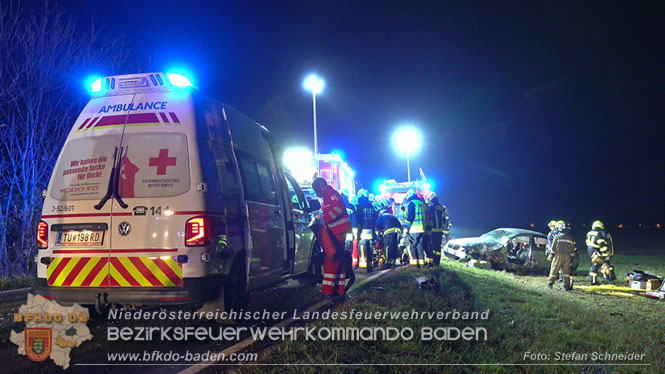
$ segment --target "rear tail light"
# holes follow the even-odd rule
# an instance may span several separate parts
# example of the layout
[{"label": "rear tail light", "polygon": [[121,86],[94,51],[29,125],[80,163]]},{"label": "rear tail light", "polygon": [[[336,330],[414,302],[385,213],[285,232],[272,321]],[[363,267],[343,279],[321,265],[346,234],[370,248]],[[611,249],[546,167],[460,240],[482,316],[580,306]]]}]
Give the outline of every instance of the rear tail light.
[{"label": "rear tail light", "polygon": [[46,249],[48,246],[48,225],[45,221],[41,221],[38,223],[37,234],[37,245],[38,249]]},{"label": "rear tail light", "polygon": [[205,217],[201,216],[189,219],[186,223],[185,238],[185,245],[189,247],[196,246],[206,246],[210,244],[210,227],[209,220]]}]

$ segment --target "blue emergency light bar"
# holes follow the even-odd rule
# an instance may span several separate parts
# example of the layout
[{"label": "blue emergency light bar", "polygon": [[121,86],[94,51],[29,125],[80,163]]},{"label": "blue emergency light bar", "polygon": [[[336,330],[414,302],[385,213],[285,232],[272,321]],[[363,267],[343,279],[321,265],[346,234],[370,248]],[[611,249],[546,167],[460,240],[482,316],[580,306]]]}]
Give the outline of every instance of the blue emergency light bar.
[{"label": "blue emergency light bar", "polygon": [[178,87],[189,87],[193,86],[189,78],[188,78],[183,75],[175,73],[166,73],[168,79],[171,84],[172,85]]},{"label": "blue emergency light bar", "polygon": [[[114,91],[128,89],[135,89],[157,87],[170,86],[176,88],[181,88],[194,87],[190,78],[182,74],[172,73],[155,73],[137,74],[117,76],[112,76],[104,78],[97,76],[90,76],[85,79],[85,86],[89,93],[93,95],[99,95],[107,91]],[[166,77],[166,82],[163,78],[164,74]]]}]

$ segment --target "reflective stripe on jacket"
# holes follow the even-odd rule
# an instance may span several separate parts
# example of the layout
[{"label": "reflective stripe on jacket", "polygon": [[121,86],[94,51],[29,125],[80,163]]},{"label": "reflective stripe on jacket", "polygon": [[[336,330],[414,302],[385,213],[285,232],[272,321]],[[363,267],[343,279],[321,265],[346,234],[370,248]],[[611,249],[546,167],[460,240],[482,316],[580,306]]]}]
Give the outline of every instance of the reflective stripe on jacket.
[{"label": "reflective stripe on jacket", "polygon": [[341,235],[351,230],[351,225],[350,220],[340,194],[331,187],[326,185],[322,192],[322,198],[323,202],[322,206],[323,214],[323,219],[327,227],[331,230],[334,235]]}]

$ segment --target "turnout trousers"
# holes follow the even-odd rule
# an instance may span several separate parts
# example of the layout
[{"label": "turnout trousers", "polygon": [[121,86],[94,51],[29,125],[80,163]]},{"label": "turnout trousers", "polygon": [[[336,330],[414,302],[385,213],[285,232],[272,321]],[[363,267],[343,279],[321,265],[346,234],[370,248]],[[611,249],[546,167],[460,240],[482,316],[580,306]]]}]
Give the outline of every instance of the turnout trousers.
[{"label": "turnout trousers", "polygon": [[398,256],[398,248],[399,236],[398,232],[392,232],[383,235],[382,242],[386,257],[386,264],[394,265]]},{"label": "turnout trousers", "polygon": [[414,233],[410,234],[411,238],[409,245],[410,257],[410,265],[425,266],[425,257],[426,239],[427,237],[425,233]]},{"label": "turnout trousers", "polygon": [[569,290],[572,288],[570,275],[572,258],[570,254],[562,254],[556,253],[552,261],[549,276],[549,280],[548,284],[551,286],[555,283],[558,277],[559,271],[561,271],[563,275],[564,281],[564,289]]},{"label": "turnout trousers", "polygon": [[430,251],[432,255],[434,267],[438,267],[440,265],[442,245],[443,236],[443,232],[432,232],[430,235]]}]

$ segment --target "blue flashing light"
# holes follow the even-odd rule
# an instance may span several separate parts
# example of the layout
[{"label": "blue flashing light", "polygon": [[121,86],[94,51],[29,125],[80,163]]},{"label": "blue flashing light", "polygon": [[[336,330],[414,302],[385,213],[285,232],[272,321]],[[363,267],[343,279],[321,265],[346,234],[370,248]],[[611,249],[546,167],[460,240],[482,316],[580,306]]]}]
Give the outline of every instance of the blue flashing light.
[{"label": "blue flashing light", "polygon": [[434,191],[436,186],[436,182],[429,178],[427,180],[426,179],[422,185],[422,186],[425,191]]},{"label": "blue flashing light", "polygon": [[332,155],[338,155],[341,159],[345,159],[345,154],[342,150],[336,149],[331,152]]},{"label": "blue flashing light", "polygon": [[178,87],[192,87],[193,85],[190,80],[190,79],[183,75],[175,73],[166,73],[166,75],[171,85]]},{"label": "blue flashing light", "polygon": [[332,155],[333,161],[337,162],[338,163],[342,163],[342,159],[340,155],[336,153],[333,153]]},{"label": "blue flashing light", "polygon": [[381,183],[383,184],[379,185],[379,190],[381,195],[384,195],[385,194],[387,190],[387,185],[386,187],[385,183]]},{"label": "blue flashing light", "polygon": [[98,93],[102,91],[102,79],[101,77],[97,75],[92,75],[94,76],[89,76],[85,78],[84,82],[84,86],[86,89],[90,94],[94,94]]},{"label": "blue flashing light", "polygon": [[101,78],[98,78],[92,83],[91,88],[92,92],[95,93],[101,91],[102,87],[102,82]]},{"label": "blue flashing light", "polygon": [[372,185],[372,192],[374,192],[378,191],[378,194],[382,195],[385,191],[386,187],[384,184],[386,180],[385,178],[379,178],[374,181]]}]

